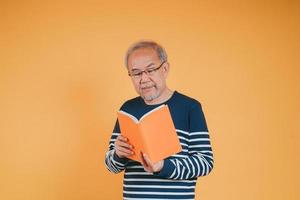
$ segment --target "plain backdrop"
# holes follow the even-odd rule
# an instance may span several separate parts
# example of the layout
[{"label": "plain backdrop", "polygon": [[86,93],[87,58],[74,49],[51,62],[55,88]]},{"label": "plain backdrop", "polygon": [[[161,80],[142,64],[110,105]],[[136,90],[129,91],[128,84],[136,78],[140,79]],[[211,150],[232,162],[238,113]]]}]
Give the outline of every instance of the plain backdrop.
[{"label": "plain backdrop", "polygon": [[76,1],[33,1],[1,0],[0,6],[0,200],[83,200],[122,199],[122,174],[115,175],[108,172],[104,165],[104,157],[116,117],[116,113],[124,101],[136,95],[123,63],[126,47],[141,39],[152,39],[162,44],[167,50],[171,67],[168,82],[171,88],[195,98],[201,102],[210,132],[215,158],[215,166],[210,176],[198,178],[195,199],[252,200],[296,200],[300,199],[299,186],[299,162],[300,65],[300,3],[296,1],[205,1],[196,0],[176,1],[172,0],[148,1],[94,1],[88,0]]}]

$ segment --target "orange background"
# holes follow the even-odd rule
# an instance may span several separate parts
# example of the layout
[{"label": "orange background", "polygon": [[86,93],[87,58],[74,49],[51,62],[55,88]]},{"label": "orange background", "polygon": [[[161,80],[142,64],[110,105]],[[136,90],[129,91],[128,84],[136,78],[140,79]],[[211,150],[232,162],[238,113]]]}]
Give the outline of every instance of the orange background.
[{"label": "orange background", "polygon": [[140,39],[152,39],[161,43],[167,50],[171,67],[168,82],[170,87],[200,100],[206,115],[215,155],[215,168],[209,176],[199,179],[197,187],[197,199],[250,200],[266,200],[299,199],[299,149],[300,55],[300,4],[295,1],[198,1],[57,1],[6,1],[0,2],[0,194],[0,200],[71,200],[122,199],[122,174],[116,175],[108,173],[104,166],[104,156],[116,117],[116,111],[125,100],[136,95],[123,64],[124,53],[130,44]]}]

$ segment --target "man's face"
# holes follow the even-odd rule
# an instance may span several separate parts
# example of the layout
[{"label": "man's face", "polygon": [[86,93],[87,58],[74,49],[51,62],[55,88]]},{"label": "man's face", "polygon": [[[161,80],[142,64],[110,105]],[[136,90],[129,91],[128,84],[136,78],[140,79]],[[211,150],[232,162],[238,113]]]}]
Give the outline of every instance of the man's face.
[{"label": "man's face", "polygon": [[[167,89],[166,84],[166,80],[169,67],[167,62],[162,64],[155,50],[148,48],[144,48],[140,49],[134,51],[130,56],[128,60],[128,69],[129,73],[134,74],[141,72],[145,70],[149,70],[153,72],[147,74],[144,72],[139,76],[132,76],[132,81],[136,91],[147,103],[154,103],[160,99],[163,96]],[[152,70],[160,67],[158,70]]]}]

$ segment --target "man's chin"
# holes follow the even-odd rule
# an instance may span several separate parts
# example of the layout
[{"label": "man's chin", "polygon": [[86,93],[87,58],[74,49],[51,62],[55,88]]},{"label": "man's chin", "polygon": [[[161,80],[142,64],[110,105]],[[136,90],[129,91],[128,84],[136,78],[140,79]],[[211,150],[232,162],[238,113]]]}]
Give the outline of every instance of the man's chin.
[{"label": "man's chin", "polygon": [[151,101],[157,98],[159,96],[157,94],[154,94],[150,95],[142,95],[142,98],[146,101]]},{"label": "man's chin", "polygon": [[142,96],[142,98],[146,101],[151,101],[155,99],[151,96]]}]

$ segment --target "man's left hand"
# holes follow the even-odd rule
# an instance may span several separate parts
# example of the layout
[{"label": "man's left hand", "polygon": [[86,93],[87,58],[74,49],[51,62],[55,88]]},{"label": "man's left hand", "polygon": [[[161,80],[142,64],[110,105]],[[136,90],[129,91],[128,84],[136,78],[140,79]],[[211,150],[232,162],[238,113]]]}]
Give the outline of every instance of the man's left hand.
[{"label": "man's left hand", "polygon": [[146,171],[150,173],[159,172],[163,168],[164,162],[163,160],[156,162],[158,163],[153,163],[149,158],[147,154],[143,153],[141,153],[142,163],[143,166],[145,170]]}]

